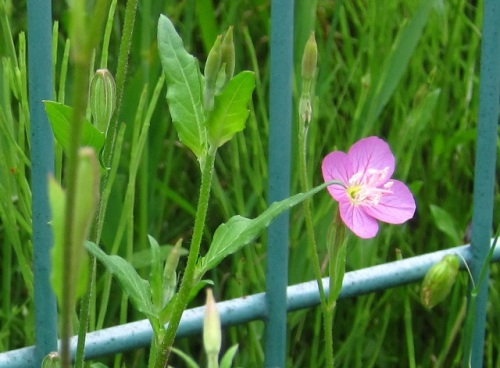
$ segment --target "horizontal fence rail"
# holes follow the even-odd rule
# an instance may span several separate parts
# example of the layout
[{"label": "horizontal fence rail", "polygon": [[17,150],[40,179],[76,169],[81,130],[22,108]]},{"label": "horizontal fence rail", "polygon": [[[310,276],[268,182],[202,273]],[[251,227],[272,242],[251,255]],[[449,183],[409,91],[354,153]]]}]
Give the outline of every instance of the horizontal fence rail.
[{"label": "horizontal fence rail", "polygon": [[[421,280],[432,265],[440,261],[445,255],[454,254],[460,257],[462,271],[466,268],[464,262],[471,263],[473,256],[470,245],[465,245],[366,268],[346,273],[343,283],[340,299],[344,299],[403,285]],[[151,326],[147,320],[134,322],[89,333],[86,340],[85,353],[86,358],[90,359],[134,349],[148,347],[151,341],[152,333]],[[231,300],[217,303],[221,318],[222,325],[226,327],[256,320],[264,320],[267,316],[265,292]],[[287,287],[287,311],[293,311],[313,307],[319,304],[320,299],[316,280]],[[35,347],[28,347],[0,354],[0,368],[26,368],[35,366]],[[178,332],[178,337],[186,337],[202,333],[204,306],[184,311]],[[500,263],[500,247],[495,247],[491,261]],[[323,283],[326,292],[328,292],[328,279],[324,278]],[[76,338],[72,339],[72,354],[76,347]],[[490,246],[494,245],[493,238]]]}]

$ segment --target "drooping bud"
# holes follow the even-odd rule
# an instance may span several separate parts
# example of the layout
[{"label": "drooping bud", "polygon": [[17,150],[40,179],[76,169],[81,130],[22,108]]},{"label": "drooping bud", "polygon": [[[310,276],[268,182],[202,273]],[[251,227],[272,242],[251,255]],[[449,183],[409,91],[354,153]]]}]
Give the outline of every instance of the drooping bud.
[{"label": "drooping bud", "polygon": [[225,81],[224,85],[233,77],[235,68],[235,48],[233,38],[233,27],[231,26],[226,33],[222,42],[221,47],[221,63],[224,67],[225,77]]},{"label": "drooping bud", "polygon": [[459,258],[455,255],[445,255],[443,259],[431,267],[427,273],[422,283],[421,291],[420,298],[421,296],[421,301],[426,307],[430,309],[445,299],[451,291],[451,289],[455,282],[459,269]]},{"label": "drooping bud", "polygon": [[204,97],[204,108],[208,111],[213,110],[214,101],[215,89],[218,76],[221,65],[221,48],[222,36],[219,35],[216,40],[207,58],[204,71],[205,82]]},{"label": "drooping bud", "polygon": [[44,358],[41,365],[41,368],[61,368],[62,366],[61,360],[60,356],[58,352],[52,352],[47,355]]},{"label": "drooping bud", "polygon": [[116,106],[116,88],[114,79],[110,72],[106,69],[98,69],[95,74],[91,82],[90,93],[90,108],[94,124],[101,133],[106,134],[110,122]]},{"label": "drooping bud", "polygon": [[218,314],[216,303],[213,294],[212,289],[208,288],[206,291],[206,299],[203,332],[203,338],[204,346],[207,357],[208,367],[218,367],[218,357],[221,347],[221,325],[219,313]]}]

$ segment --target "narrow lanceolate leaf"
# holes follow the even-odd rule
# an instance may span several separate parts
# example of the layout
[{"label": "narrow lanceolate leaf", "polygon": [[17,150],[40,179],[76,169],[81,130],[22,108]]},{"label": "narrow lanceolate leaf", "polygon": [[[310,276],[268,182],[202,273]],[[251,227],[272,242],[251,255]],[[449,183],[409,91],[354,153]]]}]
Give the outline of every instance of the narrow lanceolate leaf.
[{"label": "narrow lanceolate leaf", "polygon": [[275,202],[265,211],[255,219],[250,219],[240,216],[235,216],[229,219],[227,223],[220,225],[215,232],[214,237],[207,254],[198,261],[196,273],[196,278],[200,279],[204,273],[218,265],[224,258],[237,251],[260,235],[263,230],[267,228],[272,221],[283,212],[296,205],[318,192],[327,186],[332,184],[332,182],[327,182],[305,193],[300,193],[279,202]]},{"label": "narrow lanceolate leaf", "polygon": [[[151,322],[156,321],[158,317],[153,307],[149,282],[140,277],[134,268],[127,261],[120,257],[115,255],[110,256],[104,252],[94,243],[87,241],[85,245],[88,251],[96,257],[117,280],[120,284],[125,293],[129,296],[131,302],[136,309],[146,315]],[[153,323],[151,324],[155,327]]]},{"label": "narrow lanceolate leaf", "polygon": [[[71,124],[73,112],[73,108],[63,104],[52,101],[44,101],[46,112],[55,138],[66,153],[70,147]],[[84,146],[93,147],[98,154],[100,152],[104,144],[105,138],[103,133],[102,133],[88,121],[84,119],[80,146]]]},{"label": "narrow lanceolate leaf", "polygon": [[172,120],[177,131],[180,141],[192,150],[199,159],[202,155],[206,146],[206,131],[202,100],[202,79],[197,60],[184,49],[183,43],[170,20],[161,14],[158,25],[158,44],[160,57],[167,83],[167,100]]},{"label": "narrow lanceolate leaf", "polygon": [[160,247],[157,241],[152,236],[148,235],[150,245],[151,255],[151,266],[149,279],[153,305],[156,311],[160,311],[162,306],[161,303],[163,291],[162,278],[162,262],[160,258]]},{"label": "narrow lanceolate leaf", "polygon": [[247,107],[255,87],[255,80],[254,73],[249,71],[244,71],[231,79],[220,95],[215,97],[214,109],[209,116],[207,122],[208,135],[210,144],[219,147],[229,140],[238,132],[243,130],[249,114]]},{"label": "narrow lanceolate leaf", "polygon": [[238,350],[238,344],[234,344],[231,348],[228,349],[221,360],[220,364],[220,368],[231,368],[233,360]]}]

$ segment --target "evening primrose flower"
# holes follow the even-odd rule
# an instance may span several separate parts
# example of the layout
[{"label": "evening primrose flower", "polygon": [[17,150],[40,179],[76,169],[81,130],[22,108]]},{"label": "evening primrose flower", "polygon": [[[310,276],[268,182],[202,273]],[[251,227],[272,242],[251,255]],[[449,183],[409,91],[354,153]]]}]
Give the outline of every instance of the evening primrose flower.
[{"label": "evening primrose flower", "polygon": [[325,157],[322,164],[322,172],[325,181],[338,180],[344,185],[332,185],[327,187],[330,194],[339,204],[340,216],[347,227],[361,238],[372,238],[377,234],[379,226],[377,220],[393,224],[401,224],[413,217],[415,210],[415,201],[407,186],[398,180],[391,179],[395,166],[395,159],[387,143],[377,137],[369,137],[359,141],[352,146],[347,153],[336,151],[332,152]]}]

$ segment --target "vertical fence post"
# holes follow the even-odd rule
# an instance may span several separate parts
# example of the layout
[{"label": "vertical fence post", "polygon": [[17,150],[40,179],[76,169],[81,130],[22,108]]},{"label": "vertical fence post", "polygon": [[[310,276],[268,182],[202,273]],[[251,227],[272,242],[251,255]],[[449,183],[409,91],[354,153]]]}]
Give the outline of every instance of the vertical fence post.
[{"label": "vertical fence post", "polygon": [[[484,9],[480,72],[479,111],[476,146],[472,230],[472,251],[473,257],[470,267],[474,283],[478,285],[480,274],[485,263],[490,247],[491,228],[493,219],[493,210],[496,154],[498,119],[500,95],[500,4],[495,0],[485,0]],[[488,295],[488,276],[479,287],[475,308],[469,308],[468,313],[473,313],[472,319],[474,324],[472,341],[471,366],[475,368],[483,367],[483,359],[484,339],[486,323],[486,307]],[[469,367],[469,362],[463,361],[463,367]]]},{"label": "vertical fence post", "polygon": [[[292,87],[293,55],[293,14],[294,0],[272,0],[271,9],[270,92],[269,175],[269,203],[288,197],[290,193],[290,180],[292,113]],[[266,299],[267,311],[265,340],[265,368],[284,367],[286,358],[286,326],[287,310],[286,289],[288,282],[288,244],[289,216],[287,212],[274,221],[268,229],[268,241],[266,275]]]},{"label": "vertical fence post", "polygon": [[48,223],[50,219],[50,209],[48,200],[47,179],[49,173],[53,172],[54,158],[52,133],[44,109],[42,100],[52,98],[53,91],[52,72],[52,55],[51,32],[52,27],[51,0],[29,0],[27,5],[28,23],[28,62],[29,96],[31,135],[31,179],[32,201],[34,286],[35,322],[35,367],[40,367],[43,357],[51,351],[57,351],[57,331],[56,300],[50,285],[50,248],[52,244],[52,233]]}]

